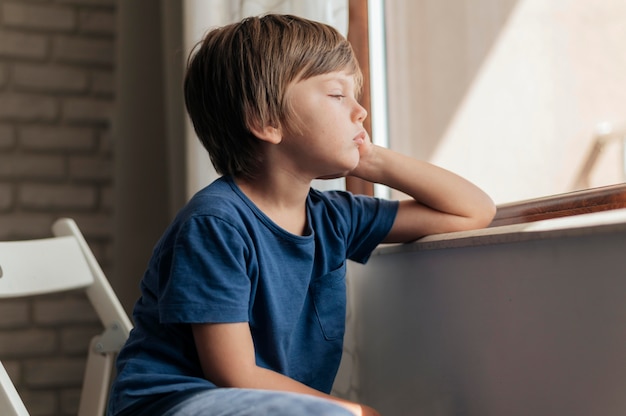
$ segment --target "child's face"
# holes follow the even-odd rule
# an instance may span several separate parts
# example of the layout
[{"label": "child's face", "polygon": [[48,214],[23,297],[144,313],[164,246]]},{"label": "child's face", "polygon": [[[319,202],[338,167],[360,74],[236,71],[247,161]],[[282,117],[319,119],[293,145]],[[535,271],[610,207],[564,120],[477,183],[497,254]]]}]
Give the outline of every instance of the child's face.
[{"label": "child's face", "polygon": [[355,81],[353,75],[343,71],[339,71],[312,77],[292,84],[287,88],[286,96],[291,112],[289,119],[294,121],[284,131],[281,145],[295,169],[314,178],[344,176],[356,167],[359,161],[359,146],[366,137],[363,122],[368,113],[355,99]]}]

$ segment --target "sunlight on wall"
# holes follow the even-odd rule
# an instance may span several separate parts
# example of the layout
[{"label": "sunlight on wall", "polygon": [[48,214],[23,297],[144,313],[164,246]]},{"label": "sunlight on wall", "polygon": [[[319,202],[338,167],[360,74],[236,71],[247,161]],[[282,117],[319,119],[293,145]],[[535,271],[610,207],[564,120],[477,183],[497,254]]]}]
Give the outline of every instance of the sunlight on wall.
[{"label": "sunlight on wall", "polygon": [[[417,118],[438,117],[445,111],[452,111],[446,128],[433,137],[424,136],[434,129],[406,135],[416,140],[431,143],[432,152],[420,156],[462,174],[482,186],[499,203],[570,191],[574,189],[575,179],[591,147],[598,122],[609,121],[619,128],[626,122],[626,53],[626,3],[622,0],[518,0],[507,16],[503,16],[500,28],[475,74],[468,75],[467,67],[445,67],[445,61],[440,62],[440,70],[449,72],[452,80],[466,79],[466,90],[459,101],[442,102],[435,97],[418,109]],[[489,0],[465,0],[464,16],[459,19],[467,25],[459,30],[455,26],[457,22],[448,14],[436,12],[443,7],[428,0],[419,0],[430,15],[422,19],[438,17],[439,32],[452,31],[480,32],[482,17],[467,11],[480,3],[484,9]],[[616,168],[622,159],[621,152],[608,147],[591,178],[590,186],[598,186],[623,181],[622,171]],[[468,43],[463,47],[442,43],[436,34],[421,39],[421,65],[432,65],[433,47],[444,45],[456,52],[470,54],[473,48],[486,46],[467,36],[459,35],[455,40]],[[435,69],[419,76],[422,87],[432,81],[442,83]],[[446,93],[441,86],[434,94]]]},{"label": "sunlight on wall", "polygon": [[[542,0],[527,0],[518,5],[471,88],[432,160],[443,165],[462,166],[466,176],[478,178],[498,201],[508,201],[569,191],[591,143],[596,124],[602,120],[617,121],[626,120],[626,57],[623,53],[626,39],[626,2],[611,0],[584,0],[564,2],[546,2]],[[612,177],[595,178],[596,185],[618,182],[620,177]]]}]

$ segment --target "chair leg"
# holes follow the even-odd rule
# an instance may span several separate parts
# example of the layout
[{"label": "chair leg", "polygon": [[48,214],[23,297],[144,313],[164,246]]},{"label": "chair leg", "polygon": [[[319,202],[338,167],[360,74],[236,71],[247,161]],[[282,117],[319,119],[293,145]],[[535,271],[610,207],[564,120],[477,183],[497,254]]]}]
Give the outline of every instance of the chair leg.
[{"label": "chair leg", "polygon": [[91,340],[81,395],[78,416],[103,416],[106,408],[110,384],[110,380],[113,362],[113,354],[103,354],[96,352],[95,348],[100,336],[96,336]]}]

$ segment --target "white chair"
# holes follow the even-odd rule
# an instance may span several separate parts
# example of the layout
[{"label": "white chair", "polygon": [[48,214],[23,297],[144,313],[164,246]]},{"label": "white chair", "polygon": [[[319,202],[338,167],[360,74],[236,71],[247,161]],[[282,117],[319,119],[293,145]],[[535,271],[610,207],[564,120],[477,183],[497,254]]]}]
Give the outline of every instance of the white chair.
[{"label": "white chair", "polygon": [[[85,291],[105,329],[102,334],[95,337],[91,340],[80,400],[78,416],[94,416],[103,415],[105,411],[114,358],[127,338],[132,327],[131,322],[121,305],[75,222],[71,219],[63,218],[54,223],[52,229],[54,237],[42,239],[0,242],[0,299],[32,296],[81,289]],[[0,362],[0,416],[20,416],[29,414],[3,366]]]}]

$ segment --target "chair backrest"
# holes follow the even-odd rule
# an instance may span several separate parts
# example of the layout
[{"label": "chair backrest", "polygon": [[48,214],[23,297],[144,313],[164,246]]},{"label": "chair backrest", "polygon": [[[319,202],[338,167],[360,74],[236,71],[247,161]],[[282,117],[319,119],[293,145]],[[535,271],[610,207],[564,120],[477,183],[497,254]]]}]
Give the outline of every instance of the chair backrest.
[{"label": "chair backrest", "polygon": [[[79,416],[96,416],[104,414],[114,356],[122,346],[132,328],[131,322],[113,291],[107,279],[73,219],[63,218],[54,223],[52,229],[54,237],[44,239],[0,242],[0,299],[32,296],[80,289],[84,289],[104,327],[104,332],[92,339],[83,384],[79,408]],[[1,363],[0,364],[0,415],[28,415],[25,407]]]}]

